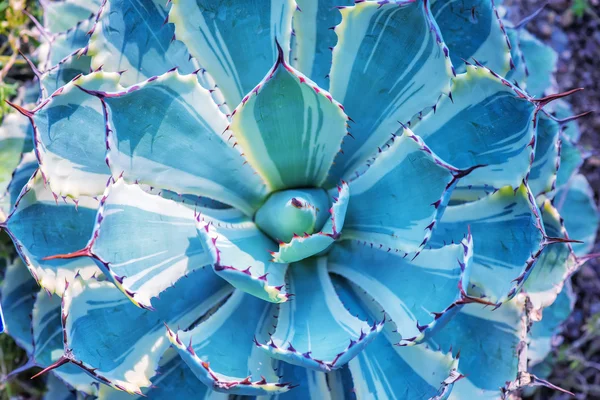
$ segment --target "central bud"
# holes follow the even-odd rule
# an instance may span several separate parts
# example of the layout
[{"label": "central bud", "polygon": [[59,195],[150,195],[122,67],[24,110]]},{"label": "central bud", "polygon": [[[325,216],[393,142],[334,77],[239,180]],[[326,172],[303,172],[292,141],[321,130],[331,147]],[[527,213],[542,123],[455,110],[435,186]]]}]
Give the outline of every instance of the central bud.
[{"label": "central bud", "polygon": [[260,229],[274,239],[282,242],[289,243],[295,234],[301,236],[319,231],[325,223],[329,215],[330,200],[324,189],[298,189],[286,190],[272,193],[264,204],[255,214],[255,222]]}]

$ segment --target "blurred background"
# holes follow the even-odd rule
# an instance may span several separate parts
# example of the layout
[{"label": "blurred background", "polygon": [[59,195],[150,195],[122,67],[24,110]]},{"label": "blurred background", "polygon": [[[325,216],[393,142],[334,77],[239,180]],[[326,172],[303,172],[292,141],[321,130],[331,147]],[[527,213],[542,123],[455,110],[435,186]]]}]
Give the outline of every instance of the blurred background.
[{"label": "blurred background", "polygon": [[[556,50],[559,56],[556,77],[556,91],[561,92],[580,87],[586,89],[568,98],[576,115],[590,110],[595,112],[579,120],[582,135],[581,144],[592,152],[582,168],[595,192],[596,203],[600,197],[600,0],[554,0],[547,2],[536,0],[503,0],[508,18],[516,23],[544,6],[541,12],[527,25],[527,29]],[[600,259],[592,259],[581,268],[572,280],[577,299],[574,311],[564,324],[561,332],[554,340],[556,347],[552,372],[548,380],[556,385],[574,393],[578,399],[600,399]],[[28,55],[37,47],[38,32],[24,9],[40,20],[41,11],[37,1],[25,0],[0,0],[0,123],[8,108],[4,100],[15,97],[19,86],[33,78],[33,74],[25,59],[18,54],[19,50]],[[43,380],[28,380],[38,370],[34,369],[17,375],[6,381],[0,380],[0,400],[15,398],[38,398],[44,393]],[[0,335],[0,377],[4,377],[26,362],[26,354],[6,335]],[[543,388],[524,396],[529,399],[568,399],[569,395]],[[0,261],[12,246],[3,233],[0,239]],[[597,243],[593,252],[600,253],[600,247]]]},{"label": "blurred background", "polygon": [[[600,198],[600,0],[554,0],[547,2],[536,0],[508,0],[503,3],[508,9],[508,17],[516,23],[547,3],[539,15],[527,24],[527,29],[556,50],[559,56],[556,80],[558,93],[582,86],[585,90],[568,98],[575,114],[592,110],[594,112],[578,121],[582,133],[581,142],[583,146],[593,150],[582,169],[594,190],[597,205]],[[562,332],[556,339],[556,362],[548,381],[574,393],[578,399],[600,399],[600,259],[596,258],[586,263],[572,278],[573,288],[577,298],[575,309],[562,328]],[[570,395],[554,392],[544,388],[528,398],[537,399],[570,399]],[[593,252],[600,253],[600,247],[597,242]]]}]

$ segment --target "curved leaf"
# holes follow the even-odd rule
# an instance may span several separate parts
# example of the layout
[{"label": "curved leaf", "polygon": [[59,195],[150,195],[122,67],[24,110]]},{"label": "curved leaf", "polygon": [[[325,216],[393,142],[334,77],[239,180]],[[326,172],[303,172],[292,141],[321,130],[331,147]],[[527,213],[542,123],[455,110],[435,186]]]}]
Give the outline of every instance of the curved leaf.
[{"label": "curved leaf", "polygon": [[544,309],[543,316],[541,320],[532,324],[529,334],[530,340],[528,344],[527,354],[529,362],[530,368],[542,362],[551,352],[554,346],[553,342],[556,336],[560,331],[562,325],[573,311],[576,299],[570,284],[570,280],[567,280],[562,290],[558,295],[553,303]]},{"label": "curved leaf", "polygon": [[[9,185],[12,180],[13,173],[20,163],[23,154],[32,150],[32,144],[33,130],[27,118],[19,113],[13,112],[5,115],[0,126],[0,193],[3,194],[8,190]],[[2,220],[11,211],[4,206],[1,211],[5,214]]]},{"label": "curved leaf", "polygon": [[207,251],[211,255],[214,271],[224,279],[240,290],[267,301],[278,303],[288,301],[289,295],[285,289],[285,276],[288,265],[272,262],[271,255],[278,246],[269,238],[249,219],[233,223],[227,223],[206,215],[197,215],[197,232]]},{"label": "curved leaf", "polygon": [[582,241],[584,243],[573,243],[572,247],[576,255],[581,256],[590,252],[595,243],[596,233],[600,220],[600,215],[596,206],[592,189],[585,177],[579,173],[573,177],[565,186],[558,190],[553,200],[553,204],[556,208],[564,220],[564,224],[570,238],[574,240]]},{"label": "curved leaf", "polygon": [[295,5],[292,0],[271,0],[266,2],[257,0],[216,2],[209,0],[172,0],[173,5],[169,13],[169,21],[174,24],[176,37],[186,45],[190,52],[214,79],[230,109],[234,109],[242,100],[262,79],[277,57],[276,40],[283,48],[284,54],[289,54],[289,44],[292,27],[291,22]]},{"label": "curved leaf", "polygon": [[459,172],[440,161],[410,130],[405,129],[402,136],[397,137],[389,149],[382,152],[364,173],[349,183],[351,193],[341,239],[354,239],[371,244],[405,252],[418,251],[423,248],[431,234],[431,230],[442,215],[456,181],[454,174]]},{"label": "curved leaf", "polygon": [[77,87],[83,87],[87,90],[103,89],[114,90],[118,87],[118,74],[96,72],[70,82],[35,109],[31,119],[35,134],[36,154],[42,172],[52,191],[59,195],[74,197],[99,195],[103,192],[109,173],[105,158],[106,148],[103,110],[99,100],[83,92]]},{"label": "curved leaf", "polygon": [[266,76],[232,113],[231,129],[236,139],[242,147],[248,161],[264,179],[271,191],[301,187],[318,187],[322,185],[344,138],[347,133],[347,117],[339,103],[305,76],[288,65],[285,59],[283,49],[279,46],[277,62]]},{"label": "curved leaf", "polygon": [[267,330],[273,322],[269,305],[263,301],[238,290],[212,315],[189,331],[180,331],[176,333],[167,327],[167,331],[171,342],[194,373],[205,384],[214,390],[232,394],[249,395],[273,394],[290,390],[290,383],[280,383],[269,357],[252,343],[258,336],[262,341],[267,335]]},{"label": "curved leaf", "polygon": [[295,262],[320,253],[328,248],[334,241],[338,239],[343,228],[345,221],[346,213],[350,196],[348,183],[342,181],[341,185],[331,191],[333,194],[333,203],[329,211],[330,217],[325,223],[321,231],[313,234],[295,235],[289,243],[279,243],[279,251],[273,254],[273,261],[281,263]]},{"label": "curved leaf", "polygon": [[290,64],[306,75],[320,87],[327,89],[329,85],[329,75],[332,59],[331,51],[337,40],[332,28],[340,23],[342,17],[337,7],[344,6],[351,6],[355,2],[351,0],[297,0],[292,22],[294,35],[292,39]]},{"label": "curved leaf", "polygon": [[108,152],[107,159],[114,177],[122,175],[128,183],[139,182],[181,193],[202,195],[232,205],[249,214],[260,204],[265,195],[265,187],[258,176],[254,175],[251,167],[245,165],[241,153],[222,135],[228,124],[226,116],[219,111],[208,90],[202,88],[194,75],[182,75],[174,70],[156,78],[152,78],[125,91],[113,93],[94,92],[102,99],[108,110],[108,123],[110,131],[107,140]]},{"label": "curved leaf", "polygon": [[183,43],[173,40],[175,30],[173,24],[165,24],[169,7],[168,3],[162,0],[109,0],[104,2],[98,21],[93,29],[93,33],[89,40],[86,54],[92,57],[91,68],[95,70],[101,67],[104,71],[115,72],[125,71],[122,74],[121,84],[127,86],[135,84],[153,76],[160,75],[175,67],[185,74],[191,73],[198,68],[191,58]]},{"label": "curved leaf", "polygon": [[497,189],[506,185],[518,187],[529,170],[534,150],[535,126],[534,119],[536,107],[523,92],[485,68],[468,65],[466,73],[459,76],[454,80],[452,88],[452,98],[448,97],[442,98],[433,113],[427,115],[413,126],[414,132],[421,137],[436,154],[455,167],[464,169],[478,165],[483,165],[461,181],[460,186],[488,184]]},{"label": "curved leaf", "polygon": [[[62,356],[64,351],[61,320],[61,298],[55,295],[48,296],[46,292],[42,291],[37,294],[33,308],[31,326],[34,348],[33,355],[36,365],[45,368],[53,364]],[[82,392],[88,395],[97,395],[98,387],[97,381],[80,369],[73,365],[65,365],[53,371],[56,376],[75,390]]]},{"label": "curved leaf", "polygon": [[191,399],[193,398],[205,400],[227,400],[229,397],[225,394],[212,391],[198,379],[196,377],[191,370],[179,356],[175,349],[169,347],[160,359],[158,367],[158,374],[150,380],[153,382],[151,387],[143,390],[143,395],[133,396],[125,392],[119,391],[105,385],[100,388],[99,397],[104,400],[128,400],[139,399],[159,400],[168,398],[177,399]]},{"label": "curved leaf", "polygon": [[108,282],[90,282],[86,284],[77,280],[70,286],[63,299],[63,332],[65,351],[62,362],[70,362],[80,367],[101,382],[129,393],[141,394],[141,388],[150,386],[160,358],[168,347],[169,343],[163,324],[175,326],[188,327],[230,293],[232,288],[209,269],[195,271],[188,278],[178,281],[174,287],[166,291],[155,305],[155,311],[144,310],[133,305],[115,286]]},{"label": "curved leaf", "polygon": [[62,32],[74,26],[78,22],[88,18],[93,14],[97,12],[102,0],[64,0],[54,1],[42,0],[40,2],[43,8],[43,18],[44,28],[53,33]]},{"label": "curved leaf", "polygon": [[388,317],[398,326],[399,340],[397,345],[403,345],[419,343],[427,339],[433,332],[446,323],[459,311],[463,304],[475,301],[467,297],[464,288],[468,288],[472,256],[473,244],[470,237],[459,244],[446,246],[440,249],[424,250],[414,259],[407,258],[405,253],[393,252],[375,248],[352,241],[346,241],[334,246],[328,256],[328,267],[330,272],[341,275],[363,290],[376,301]]},{"label": "curved leaf", "polygon": [[351,7],[341,8],[342,23],[334,28],[339,40],[333,51],[333,57],[330,75],[330,91],[333,97],[344,105],[346,113],[355,121],[350,130],[355,139],[345,140],[342,146],[343,154],[337,157],[330,173],[329,183],[334,186],[342,176],[346,180],[362,164],[399,129],[398,121],[407,123],[416,114],[435,103],[442,93],[448,93],[452,73],[450,61],[435,22],[430,17],[427,2],[420,0],[415,2],[360,2]]},{"label": "curved leaf", "polygon": [[23,188],[27,183],[33,174],[38,168],[38,163],[34,152],[32,151],[23,154],[20,162],[13,172],[11,180],[6,189],[6,191],[0,198],[0,220],[4,221],[14,207],[17,200]]},{"label": "curved leaf", "polygon": [[559,134],[560,128],[559,124],[542,113],[538,119],[538,124],[536,132],[536,142],[534,160],[531,166],[528,177],[528,184],[532,192],[535,196],[552,191],[556,185],[557,173],[560,163],[560,151]]},{"label": "curved leaf", "polygon": [[431,345],[439,347],[442,351],[451,353],[456,356],[460,353],[460,360],[457,371],[466,377],[455,383],[449,399],[497,399],[501,397],[501,390],[507,382],[517,379],[519,357],[525,346],[526,322],[524,318],[524,306],[522,301],[515,299],[496,310],[476,304],[465,305],[457,315],[441,330],[432,338]]},{"label": "curved leaf", "polygon": [[367,348],[348,364],[353,384],[353,391],[358,398],[386,398],[395,399],[418,400],[445,398],[435,396],[446,396],[450,394],[455,381],[463,377],[455,371],[459,363],[449,355],[443,355],[424,346],[404,347],[393,346],[385,335],[380,335]]},{"label": "curved leaf", "polygon": [[463,60],[476,59],[484,65],[502,76],[506,74],[511,67],[511,56],[510,47],[503,24],[495,8],[493,0],[431,0],[431,11],[434,19],[437,23],[444,39],[449,49],[451,60],[458,73],[462,73],[466,70]]},{"label": "curved leaf", "polygon": [[325,372],[340,368],[365,348],[381,330],[383,322],[370,325],[364,321],[356,318],[345,309],[336,292],[327,272],[327,259],[312,257],[290,265],[287,278],[290,292],[294,294],[294,300],[279,305],[279,310],[275,329],[268,342],[256,343],[259,347],[274,358],[293,364]]},{"label": "curved leaf", "polygon": [[[438,248],[448,243],[461,241],[470,229],[474,239],[474,257],[470,282],[492,303],[501,303],[513,297],[529,275],[542,248],[542,242],[545,234],[539,218],[539,212],[527,187],[523,184],[516,192],[510,187],[506,187],[480,200],[469,203],[448,207],[441,221],[434,231],[430,243]],[[474,288],[470,287],[467,292]]]},{"label": "curved leaf", "polygon": [[71,282],[78,274],[84,279],[88,279],[99,272],[94,262],[88,259],[58,260],[45,259],[57,253],[68,253],[82,248],[92,233],[98,202],[91,198],[82,197],[76,202],[58,199],[43,182],[39,169],[31,178],[23,190],[6,222],[6,228],[23,260],[36,280],[46,291],[62,296],[67,282]]},{"label": "curved leaf", "polygon": [[[527,295],[535,311],[551,305],[561,291],[566,278],[574,272],[579,265],[572,250],[570,243],[555,243],[550,246],[545,247],[538,260],[535,267],[526,281],[523,286],[523,290]],[[549,200],[545,200],[540,207],[541,215],[544,226],[544,230],[549,237],[558,238],[564,238],[568,237],[557,210],[552,206]]]},{"label": "curved leaf", "polygon": [[528,93],[536,97],[541,97],[548,92],[555,82],[554,76],[557,69],[558,54],[549,46],[544,44],[524,29],[519,30],[519,46],[523,55],[528,73],[526,80],[526,88]]},{"label": "curved leaf", "polygon": [[151,299],[157,297],[183,277],[192,272],[210,264],[210,258],[197,237],[195,223],[195,214],[193,210],[175,202],[143,191],[138,185],[128,185],[121,179],[108,187],[101,201],[93,233],[84,250],[77,253],[93,257],[106,275],[138,306],[151,309]]},{"label": "curved leaf", "polygon": [[11,336],[20,347],[30,356],[33,352],[33,341],[31,329],[31,313],[39,287],[36,282],[32,277],[27,268],[21,259],[17,258],[13,262],[8,264],[5,269],[0,294],[0,305],[4,313],[4,331]]}]

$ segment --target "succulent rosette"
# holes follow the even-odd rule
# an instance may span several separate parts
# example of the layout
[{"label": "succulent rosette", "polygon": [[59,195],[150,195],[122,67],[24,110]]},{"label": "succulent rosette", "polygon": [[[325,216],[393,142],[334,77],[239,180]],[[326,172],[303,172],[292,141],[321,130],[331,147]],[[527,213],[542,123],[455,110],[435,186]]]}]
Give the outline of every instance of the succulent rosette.
[{"label": "succulent rosette", "polygon": [[[9,330],[31,355],[30,364],[45,368],[73,389],[102,398],[141,396],[160,399],[243,395],[285,398],[497,398],[527,385],[549,384],[527,371],[528,328],[556,298],[565,280],[585,259],[595,233],[582,220],[597,222],[598,215],[584,177],[576,174],[581,158],[571,116],[554,102],[569,93],[551,94],[552,69],[535,74],[531,63],[553,54],[519,26],[506,25],[492,2],[294,0],[235,1],[171,0],[104,1],[92,10],[74,0],[48,4],[42,29],[47,39],[35,69],[42,91],[36,106],[14,106],[31,125],[34,148],[16,169],[14,189],[5,195],[8,215],[3,225],[21,257],[9,267],[2,298]],[[62,13],[69,13],[70,29],[63,25]],[[64,389],[53,379],[52,390]]]}]

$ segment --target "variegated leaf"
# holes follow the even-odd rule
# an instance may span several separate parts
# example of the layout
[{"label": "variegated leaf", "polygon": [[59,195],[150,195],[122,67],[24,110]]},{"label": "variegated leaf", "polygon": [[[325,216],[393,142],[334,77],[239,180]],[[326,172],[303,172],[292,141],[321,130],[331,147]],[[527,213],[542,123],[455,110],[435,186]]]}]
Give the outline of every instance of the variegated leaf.
[{"label": "variegated leaf", "polygon": [[469,65],[466,72],[455,79],[452,88],[452,97],[442,97],[435,110],[413,126],[414,132],[421,137],[437,155],[457,168],[468,168],[477,165],[483,165],[461,181],[460,186],[487,184],[498,189],[508,184],[517,188],[528,173],[534,151],[535,125],[534,119],[536,108],[525,94],[485,68]]},{"label": "variegated leaf", "polygon": [[431,11],[434,19],[438,25],[444,40],[449,49],[451,61],[459,74],[465,72],[465,66],[463,60],[477,60],[487,67],[504,77],[511,67],[511,54],[508,40],[506,36],[504,25],[497,12],[493,0],[431,0]]},{"label": "variegated leaf", "polygon": [[536,142],[534,158],[528,177],[528,184],[532,192],[535,196],[552,191],[556,184],[557,175],[560,164],[560,148],[559,137],[560,125],[542,112],[538,119],[538,124],[536,132]]},{"label": "variegated leaf", "polygon": [[596,233],[598,225],[600,221],[600,214],[594,199],[593,190],[585,177],[581,174],[577,174],[563,187],[558,190],[553,200],[553,204],[561,216],[564,220],[564,224],[570,238],[584,243],[573,243],[572,246],[576,255],[582,256],[590,252],[594,245],[596,240]]},{"label": "variegated leaf", "polygon": [[157,195],[147,193],[137,185],[128,185],[121,179],[109,185],[100,203],[93,231],[88,237],[89,242],[78,251],[68,254],[56,254],[56,259],[84,256],[91,257],[120,290],[138,306],[151,309],[151,300],[159,296],[183,277],[210,264],[211,260],[196,233],[194,210]]},{"label": "variegated leaf", "polygon": [[104,116],[101,103],[98,99],[83,92],[80,88],[88,90],[117,90],[119,75],[100,72],[96,72],[70,82],[55,93],[32,112],[31,121],[34,129],[36,152],[41,171],[53,192],[59,195],[77,198],[81,196],[95,196],[101,194],[109,177],[109,170],[105,161],[106,146]]},{"label": "variegated leaf", "polygon": [[496,310],[477,304],[466,305],[449,323],[432,338],[431,345],[439,348],[445,352],[449,352],[456,356],[460,353],[460,360],[457,371],[465,377],[455,383],[451,393],[448,399],[501,399],[501,388],[517,378],[519,358],[520,354],[525,348],[525,338],[527,326],[524,316],[524,304],[519,298],[505,304]]},{"label": "variegated leaf", "polygon": [[294,34],[292,39],[290,64],[307,76],[319,86],[327,90],[329,86],[329,75],[332,59],[331,49],[336,44],[337,38],[332,28],[341,23],[341,14],[337,7],[354,5],[354,0],[297,0],[292,22]]},{"label": "variegated leaf", "polygon": [[115,72],[123,71],[121,84],[127,86],[135,84],[153,76],[160,75],[175,67],[179,69],[181,73],[188,74],[199,68],[191,58],[184,44],[174,39],[174,25],[165,23],[170,4],[162,0],[105,0],[98,21],[93,29],[93,33],[89,40],[86,54],[92,58],[91,67],[94,71],[101,67],[104,71]]},{"label": "variegated leaf", "polygon": [[210,255],[215,273],[242,291],[270,302],[278,303],[287,301],[290,297],[285,288],[285,276],[288,264],[276,263],[271,260],[271,255],[278,246],[256,226],[250,219],[246,218],[238,222],[228,223],[206,214],[198,215],[197,232],[206,250]]},{"label": "variegated leaf", "polygon": [[26,266],[21,259],[17,258],[12,262],[7,265],[5,270],[0,293],[0,305],[4,313],[4,324],[5,333],[9,334],[22,349],[30,356],[33,352],[33,341],[31,329],[31,312],[39,287],[34,278],[33,279]]},{"label": "variegated leaf", "polygon": [[291,67],[286,61],[283,48],[278,47],[278,59],[267,75],[233,112],[231,124],[229,128],[243,149],[248,161],[263,178],[271,191],[300,187],[318,187],[323,184],[344,137],[347,133],[348,118],[340,105],[326,92],[305,76]]},{"label": "variegated leaf", "polygon": [[456,181],[459,171],[439,160],[411,130],[405,129],[401,136],[397,137],[391,147],[381,153],[364,173],[349,183],[350,189],[350,197],[341,239],[355,239],[377,247],[406,252],[418,251],[423,248],[431,234],[432,229],[442,215]]},{"label": "variegated leaf", "polygon": [[336,292],[327,271],[327,258],[312,257],[290,265],[287,277],[290,292],[294,294],[294,300],[279,305],[275,329],[268,341],[257,342],[257,346],[272,357],[286,362],[319,371],[327,372],[341,367],[358,354],[377,336],[383,325],[383,319],[370,325],[363,320],[356,318],[345,309]]},{"label": "variegated leaf", "polygon": [[150,378],[154,376],[160,358],[170,345],[163,324],[187,328],[217,304],[231,292],[231,287],[218,277],[209,269],[196,271],[165,292],[155,304],[155,311],[144,310],[135,306],[110,282],[92,282],[84,283],[78,279],[70,286],[63,299],[63,332],[65,351],[61,362],[70,362],[80,367],[99,381],[114,388],[132,393],[141,394],[141,389],[151,385]]},{"label": "variegated leaf", "polygon": [[[568,243],[556,243],[543,249],[534,269],[523,286],[523,290],[527,295],[532,305],[534,310],[540,310],[551,305],[563,288],[564,281],[575,271],[579,264],[571,248],[572,244]],[[556,238],[566,238],[567,234],[557,210],[551,204],[549,200],[544,200],[540,207],[541,215],[545,231],[548,236]]]},{"label": "variegated leaf", "polygon": [[103,101],[107,108],[109,133],[107,141],[108,151],[107,159],[114,177],[121,176],[129,183],[138,182],[182,193],[206,196],[233,206],[251,215],[264,198],[266,189],[259,177],[255,175],[252,167],[245,165],[243,156],[223,134],[228,124],[226,116],[219,111],[209,92],[201,86],[194,75],[182,75],[174,70],[120,92],[95,92]]},{"label": "variegated leaf", "polygon": [[44,27],[51,33],[57,33],[65,31],[77,24],[79,22],[89,18],[93,14],[97,12],[101,4],[101,0],[61,0],[57,1],[43,0],[39,2],[41,3],[43,10],[43,18]]},{"label": "variegated leaf", "polygon": [[408,258],[406,254],[376,248],[353,241],[346,241],[334,246],[328,256],[328,267],[330,272],[343,276],[364,291],[378,303],[382,310],[397,326],[399,337],[397,345],[410,345],[424,341],[436,330],[454,316],[465,303],[478,300],[468,297],[465,290],[468,286],[473,254],[473,244],[470,237],[459,244],[446,246],[440,249],[424,250],[414,259]]},{"label": "variegated leaf", "polygon": [[338,156],[330,173],[329,185],[336,185],[341,176],[348,180],[352,173],[383,145],[400,128],[398,121],[406,123],[416,114],[436,103],[441,93],[448,93],[452,74],[450,61],[436,24],[432,20],[427,1],[420,0],[413,2],[359,2],[351,7],[341,8],[342,23],[334,28],[339,40],[334,48],[330,79],[330,92],[335,99],[344,105],[346,113],[355,121],[351,126],[350,130],[354,138],[345,140],[342,147],[343,153]]},{"label": "variegated leaf", "polygon": [[253,340],[265,340],[274,321],[269,304],[242,291],[236,290],[216,312],[189,331],[174,331],[167,328],[169,339],[199,380],[214,390],[231,394],[248,395],[258,395],[275,394],[288,391],[290,387],[289,383],[280,382],[270,358],[253,344]]},{"label": "variegated leaf", "polygon": [[[48,295],[45,291],[39,291],[33,306],[31,326],[34,348],[33,355],[36,365],[45,368],[55,363],[64,353],[61,319],[61,298],[56,295]],[[87,395],[97,395],[98,387],[98,383],[90,376],[80,369],[73,365],[64,365],[54,370],[53,374],[72,388]]]},{"label": "variegated leaf", "polygon": [[[436,247],[440,247],[452,242],[456,243],[462,240],[470,231],[474,239],[474,254],[471,283],[478,288],[474,293],[485,296],[486,300],[496,303],[501,303],[513,297],[529,275],[543,247],[544,232],[539,217],[539,211],[528,188],[524,185],[515,191],[509,186],[477,201],[448,207],[441,221],[435,228],[430,244]],[[474,287],[468,287],[466,292],[471,292]]]},{"label": "variegated leaf", "polygon": [[230,109],[234,109],[242,100],[262,79],[277,57],[276,41],[282,46],[286,57],[289,53],[289,46],[292,29],[291,24],[295,4],[293,0],[247,0],[242,2],[230,1],[219,3],[209,0],[173,0],[168,20],[175,25],[175,36],[187,46],[190,53],[214,79],[226,102]]},{"label": "variegated leaf", "polygon": [[68,253],[82,248],[92,233],[98,203],[95,199],[83,197],[76,202],[64,199],[59,199],[44,184],[39,169],[32,177],[23,190],[6,222],[6,228],[20,254],[33,276],[46,291],[62,296],[66,283],[71,281],[78,275],[87,279],[99,272],[94,262],[88,259],[60,260],[50,260],[46,258],[57,253]]},{"label": "variegated leaf", "polygon": [[99,392],[99,397],[103,400],[141,400],[145,399],[152,400],[158,400],[170,398],[177,399],[220,400],[226,400],[230,397],[226,394],[212,391],[195,376],[192,371],[179,356],[175,349],[169,347],[160,359],[158,367],[158,374],[151,379],[152,386],[143,390],[143,395],[133,396],[128,393],[111,388],[110,386],[102,385]]}]

